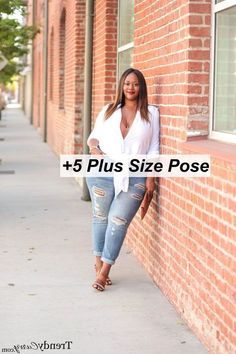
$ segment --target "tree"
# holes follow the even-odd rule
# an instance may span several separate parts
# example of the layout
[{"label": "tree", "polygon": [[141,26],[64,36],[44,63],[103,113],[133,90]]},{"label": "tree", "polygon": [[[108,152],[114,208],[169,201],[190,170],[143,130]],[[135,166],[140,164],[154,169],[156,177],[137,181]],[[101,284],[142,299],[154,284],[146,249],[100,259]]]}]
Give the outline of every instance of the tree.
[{"label": "tree", "polygon": [[28,45],[29,43],[39,31],[35,26],[28,26],[23,23],[23,19],[27,13],[27,3],[23,0],[0,0],[0,57],[3,58],[3,57],[7,60],[7,64],[0,72],[0,83],[4,83],[11,82],[12,77],[17,74],[22,70],[25,65],[23,61],[19,61],[19,58],[21,58],[28,53],[29,49]]}]

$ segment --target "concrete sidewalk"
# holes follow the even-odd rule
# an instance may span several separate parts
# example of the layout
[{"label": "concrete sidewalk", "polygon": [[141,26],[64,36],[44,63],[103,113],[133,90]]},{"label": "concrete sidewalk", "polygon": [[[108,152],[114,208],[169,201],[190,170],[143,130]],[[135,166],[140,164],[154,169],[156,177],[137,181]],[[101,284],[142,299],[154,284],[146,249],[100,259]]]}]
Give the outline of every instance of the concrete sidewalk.
[{"label": "concrete sidewalk", "polygon": [[[19,109],[8,108],[4,113],[0,125],[0,138],[4,138],[0,143],[0,172],[15,170],[14,174],[0,174],[0,286],[0,352],[5,348],[10,349],[17,345],[28,345],[32,342],[41,343],[45,352],[55,353],[88,354],[92,353],[107,354],[206,354],[204,347],[182,321],[174,309],[147,275],[131,253],[124,247],[116,266],[112,269],[111,276],[114,284],[103,293],[98,293],[90,287],[94,279],[93,258],[91,250],[91,203],[81,201],[80,189],[73,178],[59,178],[59,159],[52,152],[47,144],[43,143],[37,131],[32,127]],[[63,343],[73,341],[62,346],[57,345],[47,349],[50,344]],[[21,353],[31,352],[22,348]]]}]

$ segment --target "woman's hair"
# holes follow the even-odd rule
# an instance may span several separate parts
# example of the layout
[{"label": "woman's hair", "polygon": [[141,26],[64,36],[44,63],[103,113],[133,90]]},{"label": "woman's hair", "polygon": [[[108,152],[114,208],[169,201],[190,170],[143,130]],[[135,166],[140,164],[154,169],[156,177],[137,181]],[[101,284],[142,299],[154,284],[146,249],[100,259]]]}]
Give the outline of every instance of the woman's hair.
[{"label": "woman's hair", "polygon": [[105,113],[105,119],[109,118],[114,112],[117,108],[119,104],[121,108],[124,106],[125,102],[125,97],[123,91],[124,83],[126,78],[129,74],[133,73],[137,76],[139,84],[138,108],[140,110],[141,118],[149,122],[148,109],[147,87],[145,79],[142,73],[138,70],[133,68],[128,68],[122,75],[119,81],[118,89],[116,94],[115,101],[109,105]]}]

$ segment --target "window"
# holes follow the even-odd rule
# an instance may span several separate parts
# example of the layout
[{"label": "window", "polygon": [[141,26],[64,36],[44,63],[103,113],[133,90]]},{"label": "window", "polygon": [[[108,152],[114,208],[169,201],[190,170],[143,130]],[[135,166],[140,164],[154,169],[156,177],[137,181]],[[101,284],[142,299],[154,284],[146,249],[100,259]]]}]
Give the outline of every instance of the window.
[{"label": "window", "polygon": [[236,0],[216,0],[213,6],[214,16],[214,50],[213,87],[212,91],[213,95],[211,133],[211,137],[230,142],[236,143]]},{"label": "window", "polygon": [[50,38],[50,79],[49,84],[50,82],[49,99],[52,100],[53,100],[53,95],[54,77],[54,58],[54,31],[52,27]]},{"label": "window", "polygon": [[65,58],[66,38],[66,13],[65,9],[63,9],[60,21],[60,34],[59,41],[60,39],[59,48],[59,109],[64,109],[64,104],[65,94],[64,89],[65,91]]},{"label": "window", "polygon": [[134,24],[134,0],[126,0],[128,1],[119,0],[118,7],[118,61],[117,59],[118,65],[118,77],[120,77],[123,72],[132,65],[132,56],[133,48],[134,42],[133,44]]}]

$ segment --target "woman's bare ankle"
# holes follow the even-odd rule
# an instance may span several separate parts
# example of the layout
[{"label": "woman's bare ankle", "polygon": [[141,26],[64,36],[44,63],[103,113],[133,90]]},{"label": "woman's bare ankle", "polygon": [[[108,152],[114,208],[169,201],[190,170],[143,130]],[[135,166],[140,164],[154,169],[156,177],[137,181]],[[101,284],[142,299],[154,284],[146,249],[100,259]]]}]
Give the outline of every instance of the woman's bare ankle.
[{"label": "woman's bare ankle", "polygon": [[101,275],[107,278],[109,274],[111,267],[111,265],[106,263],[103,263],[100,273]]},{"label": "woman's bare ankle", "polygon": [[96,256],[95,264],[97,272],[98,271],[100,271],[103,265],[103,263],[100,256]]}]

